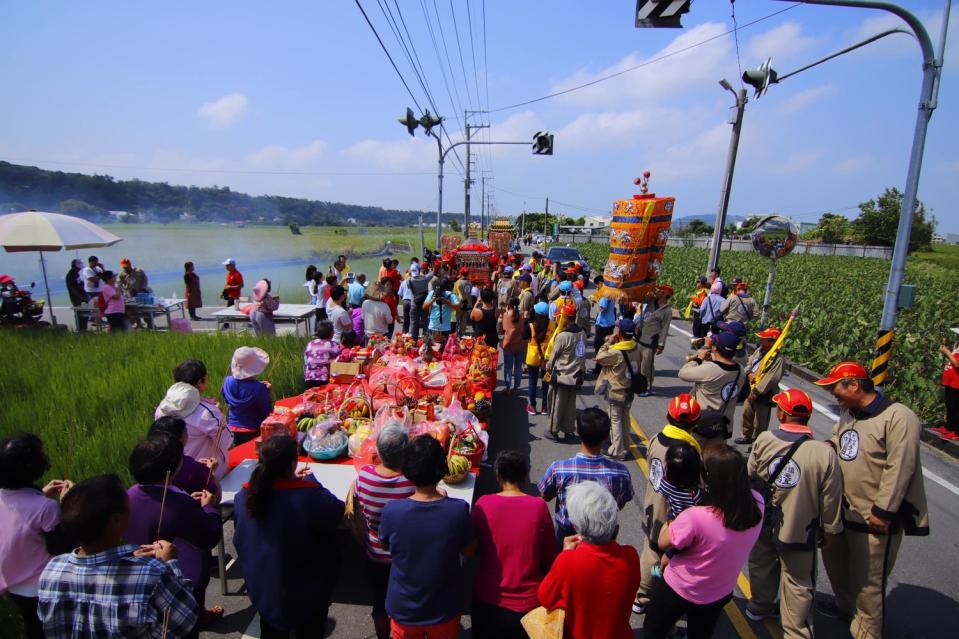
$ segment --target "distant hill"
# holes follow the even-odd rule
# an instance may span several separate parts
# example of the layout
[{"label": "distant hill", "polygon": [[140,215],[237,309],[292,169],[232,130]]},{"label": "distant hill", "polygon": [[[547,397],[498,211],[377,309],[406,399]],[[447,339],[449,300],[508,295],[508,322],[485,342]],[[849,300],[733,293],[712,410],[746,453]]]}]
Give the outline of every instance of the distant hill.
[{"label": "distant hill", "polygon": [[[349,223],[390,226],[411,224],[417,221],[420,211],[385,209],[377,207],[276,196],[253,196],[233,191],[228,187],[200,187],[171,185],[165,182],[150,182],[139,180],[118,180],[108,175],[90,175],[47,170],[0,161],[0,213],[31,209],[66,213],[95,221],[117,221],[116,211],[132,213],[123,221],[152,222],[168,222],[181,219],[194,221],[217,222],[239,221],[264,224],[337,225]],[[443,219],[459,219],[460,215],[451,213]]]},{"label": "distant hill", "polygon": [[[688,225],[694,220],[699,220],[712,226],[716,223],[716,214],[701,214],[703,215],[686,216],[673,220],[671,225],[673,229],[681,229]],[[734,215],[727,215],[727,224],[737,224],[745,221],[746,217]]]}]

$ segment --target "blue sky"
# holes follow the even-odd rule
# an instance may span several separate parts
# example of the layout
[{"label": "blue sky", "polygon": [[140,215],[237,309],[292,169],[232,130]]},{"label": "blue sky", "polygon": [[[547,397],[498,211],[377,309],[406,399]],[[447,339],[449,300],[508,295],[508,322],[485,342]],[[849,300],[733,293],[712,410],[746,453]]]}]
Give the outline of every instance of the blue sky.
[{"label": "blue sky", "polygon": [[[9,0],[0,6],[0,67],[5,89],[0,105],[0,158],[49,168],[199,185],[227,185],[237,190],[404,208],[434,209],[436,202],[436,145],[431,139],[411,138],[395,119],[412,103],[354,2],[36,2]],[[476,155],[477,170],[489,171],[496,210],[509,214],[542,207],[543,197],[551,197],[551,209],[574,214],[608,214],[612,201],[633,193],[632,178],[649,168],[655,192],[677,196],[677,215],[712,214],[717,206],[730,128],[726,122],[732,97],[716,84],[723,76],[738,86],[737,46],[731,34],[581,91],[488,115],[491,126],[478,139],[525,140],[545,128],[555,134],[556,154],[534,158],[527,147],[488,147]],[[904,182],[920,84],[920,50],[909,37],[897,35],[787,80],[748,104],[730,210],[732,214],[779,212],[812,222],[825,210],[856,214],[850,207]],[[634,0],[566,1],[485,0],[487,50],[483,56],[483,0],[453,0],[463,59],[461,65],[449,0],[426,0],[397,0],[432,93],[454,141],[462,138],[457,110],[505,107],[579,84],[720,34],[732,27],[729,4],[722,0],[696,0],[682,30],[633,28]],[[739,32],[741,67],[753,68],[769,56],[781,74],[894,24],[879,11],[801,5]],[[959,232],[959,158],[957,154],[959,44],[953,27],[938,108],[930,126],[919,196],[940,220],[940,231]],[[426,97],[375,0],[360,0],[422,106]],[[735,4],[740,25],[791,6],[774,0],[741,0]],[[462,179],[455,158],[446,164],[445,211],[463,211]],[[900,0],[923,19],[937,42],[941,0]],[[436,36],[441,67],[424,16],[424,7]],[[473,209],[477,215],[480,185],[477,178]]]}]

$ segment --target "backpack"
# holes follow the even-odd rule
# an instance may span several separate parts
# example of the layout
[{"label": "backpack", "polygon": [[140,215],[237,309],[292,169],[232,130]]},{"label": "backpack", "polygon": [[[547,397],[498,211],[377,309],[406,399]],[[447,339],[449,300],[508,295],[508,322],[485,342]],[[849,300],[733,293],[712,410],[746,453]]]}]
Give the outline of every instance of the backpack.
[{"label": "backpack", "polygon": [[101,291],[97,296],[95,303],[96,308],[101,312],[105,311],[108,305],[108,301]]},{"label": "backpack", "polygon": [[757,477],[750,480],[751,487],[762,496],[765,504],[764,513],[762,524],[764,533],[774,535],[781,525],[783,520],[783,513],[781,508],[773,505],[773,499],[775,484],[780,475],[787,467],[792,458],[800,446],[811,438],[804,435],[793,443],[782,457],[775,458],[769,462],[779,460],[777,467],[771,472],[767,480],[763,481]]},{"label": "backpack", "polygon": [[425,301],[428,295],[429,283],[429,278],[419,275],[410,278],[408,285],[413,296],[413,303],[421,307]]},{"label": "backpack", "polygon": [[648,381],[646,377],[640,373],[635,372],[626,351],[621,352],[629,374],[630,381],[629,396],[635,396],[645,392],[648,388]]}]

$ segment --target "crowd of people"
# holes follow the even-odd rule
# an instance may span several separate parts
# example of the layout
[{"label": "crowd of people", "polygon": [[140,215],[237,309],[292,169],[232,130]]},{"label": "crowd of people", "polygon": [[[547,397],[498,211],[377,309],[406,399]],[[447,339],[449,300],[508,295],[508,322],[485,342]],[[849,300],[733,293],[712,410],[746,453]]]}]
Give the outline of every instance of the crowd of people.
[{"label": "crowd of people", "polygon": [[[374,629],[378,638],[457,638],[468,590],[473,637],[527,637],[521,621],[538,610],[563,612],[563,638],[632,637],[631,615],[644,614],[644,638],[668,637],[683,616],[688,637],[710,637],[745,565],[752,588],[745,614],[754,621],[778,616],[786,638],[812,638],[818,549],[836,597],[816,604],[821,614],[847,620],[854,637],[883,637],[885,590],[903,535],[928,535],[929,528],[919,455],[919,418],[875,388],[865,367],[843,361],[817,382],[844,409],[828,441],[813,438],[811,397],[799,389],[779,389],[784,369],[777,327],[754,331],[757,307],[746,282],[735,280],[729,291],[717,269],[699,282],[690,302],[694,339],[678,375],[691,390],[668,398],[663,427],[651,435],[644,456],[648,467],[639,520],[627,522],[621,511],[638,497],[627,460],[633,449],[631,406],[656,392],[657,357],[663,354],[673,319],[672,288],[663,286],[641,304],[623,303],[609,295],[586,295],[587,283],[576,268],[549,264],[535,251],[529,259],[502,258],[489,286],[476,287],[465,272],[413,258],[403,274],[395,260],[386,258],[376,280],[368,283],[340,257],[324,276],[308,270],[305,285],[324,314],[304,352],[304,388],[328,383],[330,363],[342,349],[398,330],[433,343],[470,332],[503,352],[504,393],[516,394],[527,379],[527,413],[547,416],[546,437],[580,446],[572,457],[553,461],[533,485],[528,456],[501,449],[491,465],[500,490],[469,505],[438,486],[449,468],[440,443],[391,426],[376,433],[376,461],[358,470],[349,517],[361,517]],[[0,440],[0,586],[21,610],[28,637],[194,636],[224,613],[204,605],[213,549],[223,532],[217,504],[230,448],[253,439],[273,406],[271,385],[261,377],[271,360],[261,348],[241,347],[234,354],[218,400],[207,396],[207,367],[195,359],[181,363],[128,463],[135,484],[126,489],[115,475],[35,485],[50,467],[40,439],[27,433]],[[297,464],[297,441],[276,434],[259,444],[257,467],[235,499],[234,546],[263,637],[312,636],[325,626],[340,572],[336,533],[348,506]],[[590,376],[605,406],[576,410],[576,400]],[[641,547],[618,542],[620,525],[642,527]],[[224,297],[235,299],[243,278],[230,260]],[[259,289],[257,313],[268,315],[269,284]],[[476,562],[470,590],[462,558]],[[742,405],[738,438],[731,444],[738,403]],[[103,270],[96,295],[113,286]],[[270,332],[269,318],[256,319],[257,332]]]}]

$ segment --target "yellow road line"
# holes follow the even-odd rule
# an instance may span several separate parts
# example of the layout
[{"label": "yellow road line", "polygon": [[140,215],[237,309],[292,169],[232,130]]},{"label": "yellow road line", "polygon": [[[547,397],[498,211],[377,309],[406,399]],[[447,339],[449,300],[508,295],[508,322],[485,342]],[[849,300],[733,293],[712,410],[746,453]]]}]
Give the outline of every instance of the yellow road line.
[{"label": "yellow road line", "polygon": [[[757,636],[752,629],[749,622],[734,601],[730,601],[724,608],[733,626],[742,639],[757,639]],[[645,476],[649,477],[649,464],[634,441],[630,443],[630,451]],[[632,430],[639,438],[644,446],[648,448],[649,440],[635,418],[630,414],[630,421]],[[747,600],[751,598],[751,590],[748,578],[740,571],[737,584]],[[772,620],[766,619],[765,626],[774,639],[782,639],[781,629]]]}]

